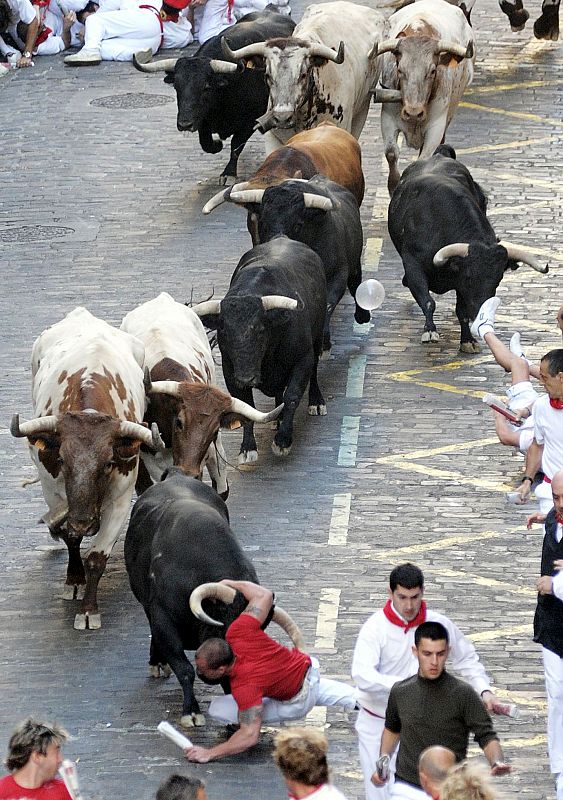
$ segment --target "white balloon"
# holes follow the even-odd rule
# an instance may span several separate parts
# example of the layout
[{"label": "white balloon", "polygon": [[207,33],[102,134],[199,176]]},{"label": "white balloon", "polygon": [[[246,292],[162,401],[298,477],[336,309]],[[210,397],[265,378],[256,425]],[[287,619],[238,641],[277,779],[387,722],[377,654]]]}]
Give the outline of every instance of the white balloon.
[{"label": "white balloon", "polygon": [[378,281],[374,279],[369,279],[362,282],[357,289],[355,297],[357,304],[362,308],[369,311],[374,310],[381,306],[385,298],[385,291],[383,285]]}]

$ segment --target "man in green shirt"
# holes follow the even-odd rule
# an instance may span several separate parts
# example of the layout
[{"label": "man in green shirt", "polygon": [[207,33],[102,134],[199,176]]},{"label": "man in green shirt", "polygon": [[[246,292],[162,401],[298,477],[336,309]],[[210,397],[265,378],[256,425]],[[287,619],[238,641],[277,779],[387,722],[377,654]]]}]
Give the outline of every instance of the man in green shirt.
[{"label": "man in green shirt", "polygon": [[384,732],[381,739],[379,767],[371,779],[375,786],[383,786],[386,781],[385,770],[386,762],[399,743],[396,771],[396,780],[391,793],[391,799],[427,797],[421,788],[418,772],[418,759],[423,750],[434,745],[440,745],[454,751],[457,763],[466,757],[469,737],[471,731],[487,758],[493,775],[503,775],[512,769],[504,762],[501,747],[490,717],[477,693],[468,684],[446,672],[445,665],[449,652],[449,639],[447,629],[440,622],[424,622],[416,629],[413,651],[419,663],[418,674],[395,684],[391,690],[386,712]]}]

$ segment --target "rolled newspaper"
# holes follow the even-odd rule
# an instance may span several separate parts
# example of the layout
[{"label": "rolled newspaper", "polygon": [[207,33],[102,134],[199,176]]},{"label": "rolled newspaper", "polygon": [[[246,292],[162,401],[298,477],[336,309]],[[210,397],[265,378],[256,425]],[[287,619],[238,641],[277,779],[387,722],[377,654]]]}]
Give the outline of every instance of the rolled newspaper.
[{"label": "rolled newspaper", "polygon": [[75,800],[83,800],[80,791],[76,767],[74,763],[70,760],[64,760],[59,770],[59,773],[70,795]]},{"label": "rolled newspaper", "polygon": [[492,394],[485,394],[482,399],[483,403],[487,404],[494,410],[501,414],[512,423],[516,425],[522,425],[522,420],[508,408],[505,404]]},{"label": "rolled newspaper", "polygon": [[164,736],[168,738],[176,744],[179,748],[185,749],[193,747],[193,743],[185,736],[166,721],[161,721],[157,727],[157,730]]}]

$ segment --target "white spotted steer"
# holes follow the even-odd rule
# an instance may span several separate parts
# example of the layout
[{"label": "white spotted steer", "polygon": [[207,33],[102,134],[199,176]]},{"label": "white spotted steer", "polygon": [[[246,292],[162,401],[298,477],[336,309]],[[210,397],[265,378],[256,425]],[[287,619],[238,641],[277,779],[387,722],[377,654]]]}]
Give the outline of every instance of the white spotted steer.
[{"label": "white spotted steer", "polygon": [[145,346],[145,366],[149,371],[149,380],[145,385],[150,400],[144,419],[150,424],[156,423],[166,447],[163,452],[155,453],[142,450],[137,490],[139,494],[153,483],[159,482],[164,471],[174,464],[189,476],[200,479],[205,463],[215,490],[226,500],[229,492],[227,479],[226,458],[221,440],[220,428],[238,428],[242,421],[267,422],[275,418],[281,411],[281,407],[267,415],[215,387],[215,367],[210,346],[203,325],[196,313],[184,305],[177,302],[167,293],[162,293],[157,297],[141,305],[126,315],[121,325],[122,329],[139,338]]},{"label": "white spotted steer", "polygon": [[[140,341],[95,317],[80,306],[39,336],[34,345],[32,355],[32,392],[34,419],[20,424],[18,414],[12,420],[11,433],[17,437],[27,437],[32,459],[37,467],[49,512],[43,518],[54,538],[61,538],[67,545],[69,557],[64,597],[75,600],[84,591],[80,612],[75,617],[74,628],[98,628],[102,625],[97,602],[97,588],[110,554],[128,515],[138,467],[140,443],[154,447],[158,441],[158,430],[150,431],[141,424],[145,407],[143,376],[144,347]],[[91,545],[83,561],[80,554],[82,537],[93,537]]]},{"label": "white spotted steer", "polygon": [[444,140],[446,132],[466,87],[471,83],[473,75],[474,50],[473,31],[461,9],[443,0],[420,0],[401,9],[391,16],[389,22],[389,39],[374,48],[374,52],[384,56],[381,80],[383,91],[376,91],[375,98],[382,102],[381,126],[386,158],[389,165],[388,189],[391,195],[399,180],[398,162],[399,150],[397,143],[398,134],[402,132],[409,147],[419,149],[419,158],[428,159]]}]

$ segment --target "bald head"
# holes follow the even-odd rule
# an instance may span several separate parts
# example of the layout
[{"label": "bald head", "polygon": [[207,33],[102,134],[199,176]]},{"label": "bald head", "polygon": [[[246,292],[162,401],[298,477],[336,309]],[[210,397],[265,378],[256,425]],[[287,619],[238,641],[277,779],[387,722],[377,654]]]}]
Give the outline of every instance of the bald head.
[{"label": "bald head", "polygon": [[418,765],[420,781],[423,788],[426,793],[434,797],[439,794],[439,788],[446,778],[451,767],[455,764],[456,760],[454,752],[442,746],[433,746],[424,750],[420,755]]}]

